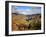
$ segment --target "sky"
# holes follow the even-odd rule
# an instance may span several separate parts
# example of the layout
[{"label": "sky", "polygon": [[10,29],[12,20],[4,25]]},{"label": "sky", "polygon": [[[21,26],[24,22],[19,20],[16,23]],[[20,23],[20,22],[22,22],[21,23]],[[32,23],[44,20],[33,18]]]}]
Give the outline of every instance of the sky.
[{"label": "sky", "polygon": [[28,10],[26,9],[30,10],[33,8],[29,6],[16,6],[16,9],[19,10]]},{"label": "sky", "polygon": [[31,6],[14,6],[13,4],[12,9],[12,11],[19,10],[25,10],[23,11],[28,10],[32,12],[21,12],[23,13],[32,14],[41,13],[41,7],[37,7]]}]

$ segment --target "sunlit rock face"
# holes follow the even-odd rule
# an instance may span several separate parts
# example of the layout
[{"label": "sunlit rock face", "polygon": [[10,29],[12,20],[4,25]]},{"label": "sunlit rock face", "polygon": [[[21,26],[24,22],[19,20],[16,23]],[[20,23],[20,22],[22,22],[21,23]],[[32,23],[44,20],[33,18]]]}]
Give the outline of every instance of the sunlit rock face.
[{"label": "sunlit rock face", "polygon": [[13,14],[13,19],[12,23],[13,21],[12,28],[13,31],[17,31],[28,30],[36,30],[41,29],[41,15],[39,14],[27,15],[22,15],[18,14],[20,15]]}]

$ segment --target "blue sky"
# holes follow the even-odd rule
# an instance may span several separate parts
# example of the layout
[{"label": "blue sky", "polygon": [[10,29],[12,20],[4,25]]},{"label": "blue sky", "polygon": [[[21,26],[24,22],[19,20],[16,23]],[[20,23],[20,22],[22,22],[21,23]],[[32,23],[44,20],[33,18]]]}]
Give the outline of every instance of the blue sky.
[{"label": "blue sky", "polygon": [[13,4],[12,9],[12,11],[17,10],[31,10],[32,11],[31,14],[40,13],[41,13],[41,7],[37,7],[31,6],[14,6]]},{"label": "blue sky", "polygon": [[29,6],[17,6],[16,9],[19,10],[27,10],[27,9],[31,10],[33,8]]}]

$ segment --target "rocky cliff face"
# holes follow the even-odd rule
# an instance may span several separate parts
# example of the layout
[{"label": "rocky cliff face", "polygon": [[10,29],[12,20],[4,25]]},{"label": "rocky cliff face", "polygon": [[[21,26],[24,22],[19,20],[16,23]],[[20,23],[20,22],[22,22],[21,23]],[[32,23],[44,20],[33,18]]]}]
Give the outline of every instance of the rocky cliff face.
[{"label": "rocky cliff face", "polygon": [[41,15],[40,14],[30,15],[25,16],[27,15],[17,15],[13,14],[12,19],[12,24],[13,22],[12,27],[12,31],[16,31],[21,30],[21,31],[24,30],[36,30],[41,29]]}]

